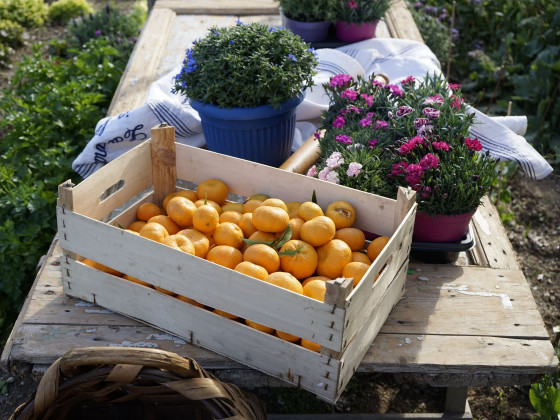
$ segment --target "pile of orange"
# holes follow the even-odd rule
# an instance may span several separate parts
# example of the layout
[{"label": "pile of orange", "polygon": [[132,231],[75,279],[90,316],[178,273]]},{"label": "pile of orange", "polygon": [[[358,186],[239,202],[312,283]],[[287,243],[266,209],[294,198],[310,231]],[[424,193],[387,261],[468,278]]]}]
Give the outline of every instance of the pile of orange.
[{"label": "pile of orange", "polygon": [[[195,190],[182,190],[169,194],[160,206],[149,202],[140,205],[137,210],[137,220],[128,226],[127,230],[195,256],[244,274],[320,301],[324,301],[326,282],[340,277],[353,278],[354,287],[359,283],[371,264],[378,256],[390,238],[382,235],[367,244],[363,230],[353,227],[356,215],[355,209],[350,203],[341,200],[330,203],[324,211],[316,202],[287,202],[261,194],[255,194],[243,203],[227,201],[229,188],[222,180],[208,179],[199,184]],[[302,346],[319,352],[319,345],[281,331],[276,330],[249,320],[242,320],[249,326],[292,342],[301,342]],[[217,314],[238,320],[237,316],[213,308]],[[109,268],[88,260],[85,262],[109,273]],[[183,296],[176,297],[201,307],[205,306]],[[123,276],[129,280],[151,286],[130,276]],[[156,287],[160,291],[174,296],[172,292]],[[122,275],[114,270],[111,274]]]}]

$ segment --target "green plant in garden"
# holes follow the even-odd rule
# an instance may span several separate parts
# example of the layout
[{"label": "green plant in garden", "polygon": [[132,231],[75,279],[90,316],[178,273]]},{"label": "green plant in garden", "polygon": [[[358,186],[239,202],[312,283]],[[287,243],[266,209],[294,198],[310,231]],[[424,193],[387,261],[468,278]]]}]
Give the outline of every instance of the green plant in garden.
[{"label": "green plant in garden", "polygon": [[50,4],[48,11],[48,17],[51,22],[67,23],[70,19],[79,17],[85,14],[93,13],[94,10],[91,4],[86,0],[57,0]]},{"label": "green plant in garden", "polygon": [[416,1],[410,11],[426,45],[429,47],[439,60],[443,68],[448,61],[449,53],[453,41],[450,35],[450,19],[447,13],[447,8],[431,6]]},{"label": "green plant in garden", "polygon": [[7,19],[18,23],[24,27],[38,27],[43,25],[47,16],[48,8],[47,4],[42,0],[0,0],[0,19]]},{"label": "green plant in garden", "polygon": [[368,0],[337,0],[337,4],[335,14],[335,20],[340,21],[353,23],[357,24],[367,22],[373,22],[382,18],[391,6],[391,0],[378,0],[374,1]]},{"label": "green plant in garden", "polygon": [[279,4],[285,16],[290,19],[302,22],[332,21],[334,17],[335,8],[337,0],[279,0]]},{"label": "green plant in garden", "polygon": [[[560,415],[560,366],[559,369],[553,374],[543,376],[540,380],[532,385],[529,393],[529,397],[532,405],[539,414],[535,419],[544,420],[556,420]],[[554,344],[556,353],[560,363],[560,334],[557,334],[556,340]]]},{"label": "green plant in garden", "polygon": [[22,37],[24,29],[19,23],[6,19],[0,19],[0,44],[3,44],[13,48],[20,46],[22,43]]},{"label": "green plant in garden", "polygon": [[187,49],[183,66],[179,74],[175,76],[174,91],[195,100],[224,108],[266,105],[277,107],[282,103],[300,94],[313,84],[313,77],[317,60],[315,53],[301,38],[287,29],[270,27],[260,23],[243,24],[239,19],[236,25],[228,27],[212,27],[205,37],[195,42],[192,48]]},{"label": "green plant in garden", "polygon": [[99,119],[104,117],[132,49],[132,43],[127,51],[120,44],[117,49],[106,37],[95,37],[76,48],[66,49],[67,57],[44,55],[42,44],[36,44],[31,55],[25,57],[18,65],[9,85],[0,96],[0,198],[0,263],[2,270],[0,281],[0,341],[5,339],[32,283],[40,257],[45,254],[56,232],[56,220],[54,212],[58,184],[75,175],[71,169],[71,163],[92,135],[91,131]]}]

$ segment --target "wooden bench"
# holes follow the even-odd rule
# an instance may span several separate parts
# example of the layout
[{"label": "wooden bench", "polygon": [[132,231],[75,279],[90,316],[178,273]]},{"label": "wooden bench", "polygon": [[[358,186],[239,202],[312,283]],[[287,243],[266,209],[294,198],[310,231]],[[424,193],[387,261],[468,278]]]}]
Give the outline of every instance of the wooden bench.
[{"label": "wooden bench", "polygon": [[[394,309],[357,370],[366,373],[384,372],[398,374],[432,386],[447,388],[446,411],[462,418],[469,418],[467,387],[530,384],[542,375],[556,371],[557,360],[550,338],[496,210],[486,198],[484,204],[474,216],[473,227],[476,244],[473,250],[461,254],[456,263],[439,265],[411,261],[404,297]],[[249,388],[256,386],[284,386],[282,382],[217,354],[189,344],[182,340],[129,318],[66,296],[62,289],[59,259],[61,252],[56,238],[40,267],[39,272],[1,357],[1,362],[16,372],[32,367],[39,376],[45,368],[67,351],[75,347],[100,346],[134,346],[159,348],[193,358],[223,380]],[[258,21],[277,25],[280,20],[276,3],[272,0],[255,2],[250,0],[232,2],[227,0],[158,0],[154,5],[112,102],[109,114],[116,115],[143,104],[148,86],[182,61],[185,48],[195,39],[204,35],[210,25],[232,24],[240,15],[244,21]],[[403,0],[394,5],[378,28],[377,36],[423,40]],[[283,169],[296,170],[298,163],[292,158]]]}]

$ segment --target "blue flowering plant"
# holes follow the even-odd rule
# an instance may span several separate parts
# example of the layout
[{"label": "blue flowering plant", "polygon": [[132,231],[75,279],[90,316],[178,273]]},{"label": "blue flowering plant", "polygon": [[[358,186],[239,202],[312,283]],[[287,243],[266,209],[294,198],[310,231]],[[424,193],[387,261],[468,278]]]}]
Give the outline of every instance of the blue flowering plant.
[{"label": "blue flowering plant", "polygon": [[379,20],[385,15],[391,4],[391,0],[337,0],[337,3],[335,11],[335,19],[339,21],[358,24],[372,22]]},{"label": "blue flowering plant", "polygon": [[398,186],[410,187],[417,192],[418,210],[433,215],[456,215],[474,211],[497,178],[496,160],[482,150],[482,146],[478,139],[469,137],[469,131],[474,119],[473,114],[469,113],[461,95],[459,85],[448,84],[442,76],[428,75],[420,82],[409,76],[400,85],[384,84],[373,77],[355,79],[347,75],[337,75],[323,86],[330,98],[330,108],[323,113],[321,130],[314,135],[319,139],[321,153],[317,162],[308,172],[310,176],[388,197],[395,198]]},{"label": "blue flowering plant", "polygon": [[186,56],[181,69],[174,79],[174,93],[181,94],[198,101],[225,108],[270,105],[276,108],[282,103],[303,93],[305,89],[313,85],[313,77],[316,72],[317,59],[315,51],[300,38],[288,30],[281,27],[269,27],[261,23],[243,24],[239,19],[235,25],[228,27],[212,27],[204,38],[194,42],[192,48],[187,49]]}]

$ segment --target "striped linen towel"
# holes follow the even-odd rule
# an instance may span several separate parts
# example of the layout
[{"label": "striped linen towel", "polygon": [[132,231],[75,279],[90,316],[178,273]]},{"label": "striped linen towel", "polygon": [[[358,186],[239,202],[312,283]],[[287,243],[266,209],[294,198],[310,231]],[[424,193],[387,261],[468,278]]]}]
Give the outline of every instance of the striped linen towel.
[{"label": "striped linen towel", "polygon": [[[378,38],[347,45],[336,49],[317,49],[319,62],[313,88],[308,89],[304,100],[296,110],[297,122],[292,151],[296,150],[316,131],[322,111],[328,109],[328,98],[321,85],[328,82],[331,77],[337,74],[348,74],[356,77],[384,73],[394,85],[410,75],[420,80],[428,74],[441,74],[440,64],[431,50],[424,44],[415,41],[385,38]],[[171,94],[173,78],[179,71],[180,66],[150,85],[146,101],[142,106],[115,116],[106,117],[97,123],[93,137],[72,164],[72,169],[85,178],[109,162],[149,137],[151,128],[165,121],[175,127],[177,142],[198,147],[205,145],[200,119],[197,112],[189,105],[188,97]],[[484,149],[499,159],[517,161],[528,176],[535,179],[542,179],[552,172],[552,166],[522,137],[527,127],[526,117],[489,117],[471,107],[476,123],[471,131],[472,135],[478,137]]]}]

